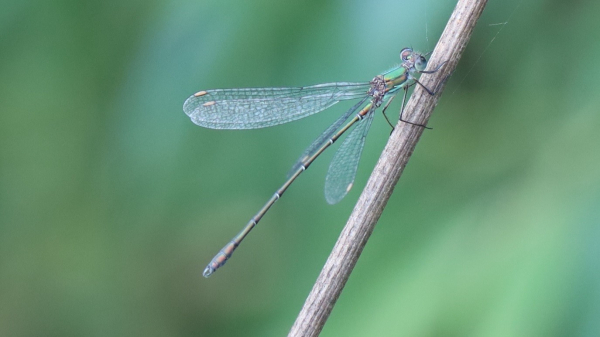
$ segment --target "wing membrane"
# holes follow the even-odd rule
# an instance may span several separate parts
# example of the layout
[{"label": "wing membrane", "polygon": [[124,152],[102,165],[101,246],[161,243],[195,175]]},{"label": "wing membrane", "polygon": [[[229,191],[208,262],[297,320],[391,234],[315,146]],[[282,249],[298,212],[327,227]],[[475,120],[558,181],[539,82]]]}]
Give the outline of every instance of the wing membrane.
[{"label": "wing membrane", "polygon": [[341,116],[331,125],[308,147],[294,164],[291,169],[288,173],[288,177],[295,173],[300,166],[306,164],[306,160],[315,154],[318,149],[324,144],[329,141],[332,137],[344,124],[364,103],[364,102],[370,97],[366,96],[347,111]]},{"label": "wing membrane", "polygon": [[342,100],[354,99],[364,97],[370,87],[369,82],[361,83],[337,82],[304,87],[284,88],[221,89],[202,91],[190,96],[184,103],[183,110],[195,124],[208,128],[219,129],[250,129],[268,127],[293,121],[324,110]]},{"label": "wing membrane", "polygon": [[367,115],[356,126],[344,140],[342,144],[335,154],[327,173],[325,184],[325,198],[329,204],[334,204],[342,200],[352,187],[367,134],[373,120],[375,107],[373,107]]}]

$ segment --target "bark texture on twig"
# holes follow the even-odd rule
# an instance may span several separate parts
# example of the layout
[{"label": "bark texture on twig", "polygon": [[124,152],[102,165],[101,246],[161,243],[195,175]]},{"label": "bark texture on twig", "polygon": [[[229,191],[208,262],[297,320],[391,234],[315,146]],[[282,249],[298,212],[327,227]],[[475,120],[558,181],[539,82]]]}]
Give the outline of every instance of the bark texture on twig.
[{"label": "bark texture on twig", "polygon": [[[424,129],[418,126],[400,122],[392,134],[347,223],[333,249],[288,336],[318,336],[343,288],[378,220]],[[438,43],[429,61],[428,69],[432,69],[443,62],[448,61],[437,73],[421,75],[421,83],[428,88],[438,91],[433,97],[417,85],[404,110],[403,118],[413,123],[426,125],[445,85],[445,80],[454,70],[470,38],[473,29],[488,0],[459,0]]]}]

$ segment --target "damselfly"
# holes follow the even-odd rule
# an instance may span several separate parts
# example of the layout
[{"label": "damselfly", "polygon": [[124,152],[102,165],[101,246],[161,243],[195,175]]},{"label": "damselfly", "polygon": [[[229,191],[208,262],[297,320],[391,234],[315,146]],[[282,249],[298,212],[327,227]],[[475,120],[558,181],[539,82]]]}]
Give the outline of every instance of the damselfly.
[{"label": "damselfly", "polygon": [[292,88],[267,88],[223,89],[199,91],[184,101],[183,110],[196,125],[214,129],[251,129],[268,127],[293,121],[322,111],[343,100],[359,99],[359,101],[334,122],[307,148],[292,168],[285,183],[279,188],[263,207],[230,242],[221,249],[204,270],[203,275],[207,278],[226,262],[241,242],[256,225],[270,208],[283,194],[295,179],[326,149],[356,124],[333,157],[325,180],[325,196],[328,203],[334,204],[340,201],[350,190],[354,181],[362,149],[376,109],[385,101],[384,111],[400,89],[405,89],[401,113],[406,99],[408,88],[416,83],[420,85],[431,95],[436,94],[424,86],[417,79],[418,74],[436,72],[444,63],[433,70],[426,71],[427,61],[425,56],[406,47],[400,52],[401,64],[366,82],[355,83],[339,82]]}]

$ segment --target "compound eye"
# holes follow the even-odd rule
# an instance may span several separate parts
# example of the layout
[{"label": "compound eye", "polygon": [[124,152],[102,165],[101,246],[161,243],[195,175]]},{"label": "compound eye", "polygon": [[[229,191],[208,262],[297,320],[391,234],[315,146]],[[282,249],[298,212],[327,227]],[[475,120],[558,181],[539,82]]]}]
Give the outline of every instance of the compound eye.
[{"label": "compound eye", "polygon": [[427,61],[425,57],[421,55],[419,55],[417,60],[415,63],[415,68],[419,71],[424,71],[427,66]]},{"label": "compound eye", "polygon": [[413,51],[411,48],[404,48],[400,53],[400,57],[403,62],[406,62],[411,60],[412,59]]}]

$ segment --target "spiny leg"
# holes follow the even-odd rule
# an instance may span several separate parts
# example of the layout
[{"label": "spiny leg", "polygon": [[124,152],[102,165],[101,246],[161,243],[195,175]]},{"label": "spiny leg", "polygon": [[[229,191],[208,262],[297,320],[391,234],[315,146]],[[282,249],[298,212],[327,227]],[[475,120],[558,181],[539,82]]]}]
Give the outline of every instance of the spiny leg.
[{"label": "spiny leg", "polygon": [[[433,91],[422,84],[419,80],[415,78],[414,80],[416,84],[420,85],[426,92],[432,96],[434,96],[438,91],[441,85],[443,85],[447,80],[450,76],[452,74],[448,74],[444,79],[436,88],[435,91]],[[424,74],[432,74],[438,72],[441,67],[445,65],[448,61],[443,61],[439,66],[432,70],[428,71],[422,70],[424,71],[419,71],[419,73]]]},{"label": "spiny leg", "polygon": [[[421,124],[419,124],[410,122],[402,119],[402,115],[406,101],[408,89],[411,85],[417,84],[423,88],[429,95],[433,96],[437,94],[439,87],[450,77],[446,75],[446,78],[438,86],[435,91],[433,91],[424,85],[417,79],[413,78],[414,82],[413,84],[404,88],[405,91],[402,103],[400,114],[400,121],[417,126],[423,127],[427,129],[434,129]],[[443,61],[439,66],[432,70],[428,71],[424,70],[418,72],[420,73],[431,74],[437,72],[441,67],[445,65],[448,61]]]},{"label": "spiny leg", "polygon": [[392,129],[392,133],[395,127],[390,121],[385,113],[385,112],[393,99],[394,99],[396,95],[394,93],[393,97],[392,95],[388,101],[387,101],[382,110],[382,112],[387,122],[390,126]]},{"label": "spiny leg", "polygon": [[[409,86],[406,87],[404,87],[404,93],[401,108],[400,112],[400,116],[399,120],[402,122],[404,122],[413,125],[422,127],[426,129],[434,129],[425,125],[411,122],[402,119],[402,115],[404,110],[404,108],[406,101]],[[429,92],[427,93],[431,92],[426,88],[425,89]],[[416,82],[420,84],[416,79],[415,80]]]}]

